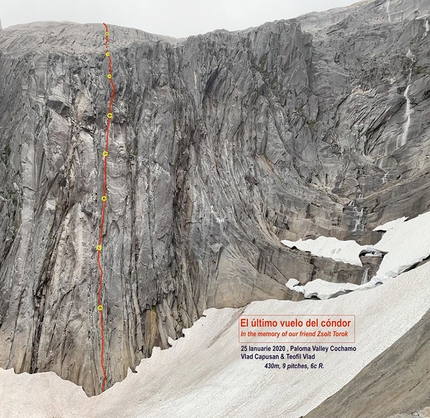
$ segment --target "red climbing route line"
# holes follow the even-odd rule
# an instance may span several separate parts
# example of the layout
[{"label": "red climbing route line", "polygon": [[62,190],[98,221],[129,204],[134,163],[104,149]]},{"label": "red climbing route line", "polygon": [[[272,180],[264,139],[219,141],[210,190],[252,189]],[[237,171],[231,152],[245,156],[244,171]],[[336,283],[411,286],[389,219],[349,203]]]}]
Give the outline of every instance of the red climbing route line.
[{"label": "red climbing route line", "polygon": [[103,159],[103,194],[101,198],[102,202],[101,218],[99,232],[99,239],[96,247],[97,253],[97,261],[100,274],[99,281],[99,285],[97,295],[101,340],[101,347],[100,362],[103,374],[103,379],[101,387],[102,393],[105,389],[106,381],[107,380],[104,356],[105,356],[105,339],[103,321],[103,308],[101,295],[103,287],[103,277],[104,273],[101,261],[101,255],[103,239],[103,233],[105,218],[105,214],[107,202],[107,161],[109,146],[109,138],[111,125],[111,121],[113,116],[113,105],[116,89],[113,79],[112,59],[109,50],[109,32],[108,27],[104,22],[105,32],[105,42],[106,50],[105,55],[108,59],[108,71],[107,78],[109,79],[111,86],[111,91],[107,117],[107,122],[105,138],[105,147],[102,153]]}]

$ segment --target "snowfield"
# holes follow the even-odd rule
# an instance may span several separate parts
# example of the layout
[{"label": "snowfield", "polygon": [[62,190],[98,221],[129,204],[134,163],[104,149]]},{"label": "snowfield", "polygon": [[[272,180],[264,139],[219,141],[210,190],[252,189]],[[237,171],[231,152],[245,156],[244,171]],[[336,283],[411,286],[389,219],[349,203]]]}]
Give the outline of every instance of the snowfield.
[{"label": "snowfield", "polygon": [[[430,262],[416,268],[367,292],[353,292],[338,298],[321,301],[307,300],[299,302],[270,300],[252,303],[243,309],[210,309],[191,328],[184,331],[185,337],[171,342],[173,347],[167,350],[154,349],[153,356],[142,361],[135,374],[130,372],[127,378],[97,397],[87,398],[81,388],[61,379],[51,372],[32,375],[25,373],[16,376],[12,370],[0,370],[0,416],[10,418],[37,417],[134,417],[242,417],[257,416],[296,418],[307,413],[350,381],[359,371],[398,339],[417,322],[430,307]],[[241,314],[254,315],[317,314],[356,315],[356,352],[317,352],[316,362],[324,362],[324,370],[281,370],[265,369],[262,360],[242,360],[238,336],[238,318]],[[334,344],[322,344],[329,347]]]}]

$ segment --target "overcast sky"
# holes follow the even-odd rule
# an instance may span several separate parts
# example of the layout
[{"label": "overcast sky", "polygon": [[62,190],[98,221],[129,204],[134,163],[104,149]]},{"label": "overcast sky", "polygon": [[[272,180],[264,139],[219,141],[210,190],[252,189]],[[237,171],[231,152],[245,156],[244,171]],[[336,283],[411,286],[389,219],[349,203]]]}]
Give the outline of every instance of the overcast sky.
[{"label": "overcast sky", "polygon": [[69,21],[83,23],[105,23],[137,28],[153,33],[178,37],[204,33],[217,29],[237,30],[259,25],[265,22],[295,17],[312,11],[321,10],[350,5],[358,0],[104,0],[0,0],[0,17],[4,28],[12,25],[37,21]]}]

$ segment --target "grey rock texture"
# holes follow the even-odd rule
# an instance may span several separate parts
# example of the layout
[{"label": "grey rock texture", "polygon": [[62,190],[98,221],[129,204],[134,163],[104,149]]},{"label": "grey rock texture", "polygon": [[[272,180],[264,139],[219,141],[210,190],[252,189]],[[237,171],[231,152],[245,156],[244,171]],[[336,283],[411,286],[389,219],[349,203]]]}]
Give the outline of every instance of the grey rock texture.
[{"label": "grey rock texture", "polygon": [[430,417],[430,407],[427,407],[422,410],[417,412],[413,412],[412,414],[396,414],[389,417],[387,418],[426,418]]},{"label": "grey rock texture", "polygon": [[[375,242],[381,235],[370,231],[376,225],[400,216],[413,216],[430,208],[429,40],[423,15],[430,11],[426,1],[392,1],[390,19],[383,1],[364,2],[352,7],[270,24],[240,32],[219,31],[178,41],[110,25],[110,41],[117,89],[108,163],[108,204],[103,253],[108,386],[124,378],[155,345],[168,347],[168,337],[176,338],[209,307],[242,306],[257,299],[299,297],[284,286],[291,276],[304,283],[314,278],[359,283],[364,270],[295,252],[280,245],[280,240],[326,235]],[[0,367],[33,372],[51,370],[81,386],[90,395],[100,392],[99,337],[96,297],[98,277],[95,248],[100,217],[103,143],[109,87],[106,77],[103,26],[62,23],[38,23],[1,30],[0,41]]]},{"label": "grey rock texture", "polygon": [[430,383],[430,365],[429,361],[430,345],[430,311],[399,340],[369,364],[351,381],[339,391],[311,412],[304,418],[338,417],[347,418],[363,418],[424,417],[430,416],[430,394],[428,390]]}]

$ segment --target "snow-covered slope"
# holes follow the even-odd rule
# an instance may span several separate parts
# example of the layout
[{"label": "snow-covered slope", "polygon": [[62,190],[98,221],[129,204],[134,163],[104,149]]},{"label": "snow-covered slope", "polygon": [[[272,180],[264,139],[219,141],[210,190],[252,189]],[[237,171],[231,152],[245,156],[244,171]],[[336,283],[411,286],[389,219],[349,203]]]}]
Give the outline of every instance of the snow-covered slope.
[{"label": "snow-covered slope", "polygon": [[395,220],[393,224],[390,223],[375,229],[378,230],[387,230],[381,239],[375,246],[378,250],[387,252],[383,260],[377,273],[377,278],[380,279],[395,277],[400,273],[417,263],[427,258],[430,254],[430,211],[409,220],[403,218]]},{"label": "snow-covered slope", "polygon": [[[307,413],[346,384],[367,364],[398,339],[417,322],[430,307],[430,265],[428,263],[368,292],[353,292],[342,297],[325,301],[307,301],[298,302],[270,300],[252,303],[244,309],[211,309],[185,333],[185,337],[173,342],[173,348],[163,351],[155,349],[152,357],[142,361],[135,374],[131,373],[125,380],[97,397],[87,398],[79,387],[62,380],[52,373],[15,375],[11,370],[0,370],[1,417],[115,417],[236,417],[261,416],[295,418]],[[242,360],[238,335],[238,318],[240,314],[254,315],[319,314],[356,315],[356,351],[319,353],[317,361],[324,362],[324,370],[276,370],[264,368],[264,362],[257,360]]]}]

